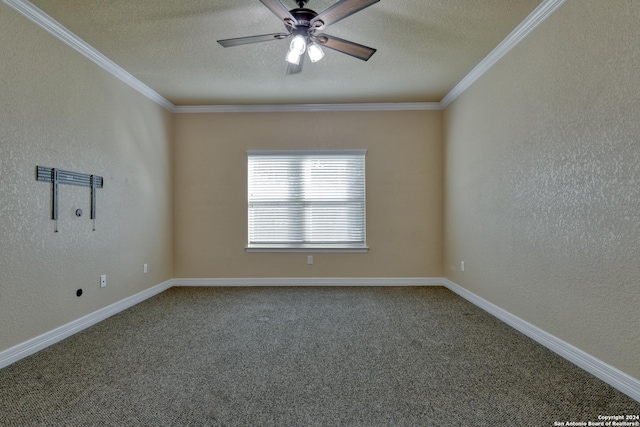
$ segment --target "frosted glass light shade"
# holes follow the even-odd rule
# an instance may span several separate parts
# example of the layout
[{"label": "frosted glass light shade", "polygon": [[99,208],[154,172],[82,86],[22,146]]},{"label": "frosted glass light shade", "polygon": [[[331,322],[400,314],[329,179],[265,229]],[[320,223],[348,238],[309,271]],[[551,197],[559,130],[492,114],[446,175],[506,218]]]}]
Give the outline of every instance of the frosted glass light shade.
[{"label": "frosted glass light shade", "polygon": [[299,64],[301,55],[304,53],[307,47],[307,42],[305,37],[299,34],[292,39],[290,44],[290,48],[287,54],[286,59],[287,62],[297,65]]},{"label": "frosted glass light shade", "polygon": [[320,45],[315,42],[312,42],[308,47],[308,54],[311,61],[315,63],[323,58],[325,54]]}]

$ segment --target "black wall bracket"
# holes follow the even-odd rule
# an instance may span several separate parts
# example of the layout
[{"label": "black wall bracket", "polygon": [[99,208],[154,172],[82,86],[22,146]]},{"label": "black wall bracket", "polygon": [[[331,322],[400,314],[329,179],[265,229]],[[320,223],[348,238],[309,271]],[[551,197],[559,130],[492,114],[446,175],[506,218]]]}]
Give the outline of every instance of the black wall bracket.
[{"label": "black wall bracket", "polygon": [[63,184],[91,187],[91,218],[93,221],[93,229],[95,232],[96,206],[96,188],[103,188],[103,178],[99,176],[79,173],[52,168],[37,166],[36,172],[36,179],[39,181],[50,182],[53,184],[52,193],[52,218],[55,222],[55,232],[58,232],[57,224],[58,216],[59,194],[58,185]]}]

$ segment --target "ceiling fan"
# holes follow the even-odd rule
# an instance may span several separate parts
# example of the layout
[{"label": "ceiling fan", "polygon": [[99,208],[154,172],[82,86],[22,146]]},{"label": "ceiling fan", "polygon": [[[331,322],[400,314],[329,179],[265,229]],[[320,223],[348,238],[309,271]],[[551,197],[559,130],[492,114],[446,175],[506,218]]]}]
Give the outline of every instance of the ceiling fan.
[{"label": "ceiling fan", "polygon": [[220,40],[217,42],[224,47],[230,47],[254,43],[287,39],[291,38],[290,48],[285,58],[288,63],[287,74],[293,74],[301,72],[304,59],[304,53],[307,51],[311,61],[316,62],[324,56],[323,47],[335,50],[365,61],[369,59],[377,50],[372,48],[323,33],[316,34],[329,26],[376,3],[381,0],[341,0],[320,13],[304,7],[309,0],[295,0],[299,8],[289,10],[278,0],[259,0],[284,23],[287,32],[276,33],[236,38]]}]

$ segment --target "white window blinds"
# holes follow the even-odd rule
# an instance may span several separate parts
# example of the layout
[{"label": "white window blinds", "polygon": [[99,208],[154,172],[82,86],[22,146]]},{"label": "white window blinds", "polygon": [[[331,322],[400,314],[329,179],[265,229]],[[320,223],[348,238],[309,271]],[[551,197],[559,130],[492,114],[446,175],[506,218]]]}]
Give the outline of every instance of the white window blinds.
[{"label": "white window blinds", "polygon": [[248,151],[248,248],[283,249],[336,249],[365,248],[365,150],[352,151]]}]

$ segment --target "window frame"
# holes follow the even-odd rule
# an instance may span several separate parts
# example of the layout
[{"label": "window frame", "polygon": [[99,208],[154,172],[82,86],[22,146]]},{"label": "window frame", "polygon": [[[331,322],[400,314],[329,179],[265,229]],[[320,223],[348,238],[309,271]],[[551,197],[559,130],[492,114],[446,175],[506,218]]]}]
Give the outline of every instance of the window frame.
[{"label": "window frame", "polygon": [[[367,198],[366,191],[366,159],[367,149],[343,150],[329,149],[327,150],[247,150],[247,204],[246,208],[247,222],[247,236],[245,250],[248,252],[288,252],[311,253],[364,253],[368,252],[369,248],[367,244],[367,223],[366,202]],[[364,204],[363,222],[364,228],[363,232],[364,236],[364,240],[362,246],[351,246],[340,244],[315,244],[311,243],[301,244],[293,244],[289,243],[277,244],[258,244],[251,245],[249,241],[249,211],[250,207],[249,194],[249,160],[250,156],[267,156],[270,155],[286,156],[321,155],[354,155],[363,156],[364,160],[363,182]]]}]

